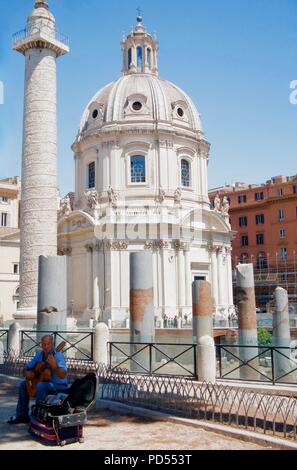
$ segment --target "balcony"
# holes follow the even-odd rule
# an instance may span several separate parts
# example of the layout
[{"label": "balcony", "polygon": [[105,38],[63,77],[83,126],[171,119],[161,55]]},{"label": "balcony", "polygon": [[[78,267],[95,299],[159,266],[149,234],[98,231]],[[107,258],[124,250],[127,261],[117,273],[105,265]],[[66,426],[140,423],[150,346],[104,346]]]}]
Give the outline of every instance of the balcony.
[{"label": "balcony", "polygon": [[52,49],[56,51],[57,55],[61,55],[65,54],[69,52],[70,44],[69,37],[63,34],[56,30],[50,31],[50,29],[43,26],[39,28],[35,26],[33,27],[24,29],[14,34],[13,37],[12,48],[17,51],[24,53],[28,48],[38,47],[41,43]]}]

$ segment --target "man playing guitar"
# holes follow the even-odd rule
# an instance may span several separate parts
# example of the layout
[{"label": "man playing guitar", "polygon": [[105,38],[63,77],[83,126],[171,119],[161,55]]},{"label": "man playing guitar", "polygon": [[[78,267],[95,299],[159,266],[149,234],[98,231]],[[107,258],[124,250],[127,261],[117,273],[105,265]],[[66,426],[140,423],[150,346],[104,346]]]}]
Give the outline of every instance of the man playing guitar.
[{"label": "man playing guitar", "polygon": [[42,339],[42,351],[36,353],[33,359],[28,364],[24,374],[25,380],[21,381],[19,388],[19,394],[16,412],[16,416],[11,417],[7,423],[10,424],[16,424],[27,423],[30,421],[29,414],[29,406],[30,396],[28,392],[28,382],[36,378],[36,371],[41,363],[46,370],[45,378],[44,379],[41,373],[41,380],[36,387],[36,404],[37,404],[45,400],[49,392],[53,391],[62,392],[66,390],[68,385],[67,374],[67,369],[65,359],[62,353],[55,351],[53,337],[50,335],[45,335]]}]

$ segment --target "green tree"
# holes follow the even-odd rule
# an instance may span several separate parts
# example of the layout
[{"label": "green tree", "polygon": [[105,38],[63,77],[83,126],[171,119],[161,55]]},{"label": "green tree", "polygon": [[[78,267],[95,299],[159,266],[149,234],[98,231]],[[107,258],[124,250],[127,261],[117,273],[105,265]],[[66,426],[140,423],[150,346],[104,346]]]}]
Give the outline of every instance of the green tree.
[{"label": "green tree", "polygon": [[259,327],[258,330],[258,342],[259,346],[268,346],[272,345],[273,341],[273,337],[271,333],[264,328],[263,327]]}]

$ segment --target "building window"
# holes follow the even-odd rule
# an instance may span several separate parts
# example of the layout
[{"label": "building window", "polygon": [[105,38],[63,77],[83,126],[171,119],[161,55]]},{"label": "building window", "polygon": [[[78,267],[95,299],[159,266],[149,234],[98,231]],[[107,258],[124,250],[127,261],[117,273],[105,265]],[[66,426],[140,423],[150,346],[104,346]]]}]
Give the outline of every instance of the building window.
[{"label": "building window", "polygon": [[90,189],[95,188],[96,184],[96,167],[95,162],[93,162],[88,165],[88,189]]},{"label": "building window", "polygon": [[249,260],[249,255],[246,253],[244,253],[240,255],[240,263],[243,264],[247,264]]},{"label": "building window", "polygon": [[152,52],[150,48],[148,48],[147,51],[147,63],[150,70],[152,67],[152,62],[151,58],[152,56]]},{"label": "building window", "polygon": [[264,243],[264,234],[256,234],[256,244],[259,245],[263,245]]},{"label": "building window", "polygon": [[13,273],[15,274],[19,274],[19,265],[18,263],[14,263],[13,268]]},{"label": "building window", "polygon": [[263,200],[264,198],[264,193],[262,192],[259,192],[255,193],[255,199],[256,201]]},{"label": "building window", "polygon": [[132,64],[132,51],[131,47],[128,51],[128,69],[130,69]]},{"label": "building window", "polygon": [[279,209],[278,212],[278,219],[279,221],[283,221],[284,219],[284,211],[283,209]]},{"label": "building window", "polygon": [[249,245],[248,236],[246,235],[242,236],[241,237],[241,246],[247,246]]},{"label": "building window", "polygon": [[283,196],[283,188],[278,188],[277,193],[277,194],[279,197]]},{"label": "building window", "polygon": [[146,181],[145,157],[143,156],[134,156],[132,157],[131,158],[131,183],[145,183]]},{"label": "building window", "polygon": [[286,238],[286,230],[285,229],[281,229],[280,228],[279,233],[280,238]]},{"label": "building window", "polygon": [[264,214],[258,214],[260,215],[256,215],[255,220],[256,218],[256,225],[260,225],[265,223],[265,219]]},{"label": "building window", "polygon": [[137,71],[140,72],[142,71],[143,56],[143,52],[142,47],[137,47]]},{"label": "building window", "polygon": [[285,247],[281,247],[279,251],[279,256],[281,261],[285,261],[287,258],[287,249]]},{"label": "building window", "polygon": [[183,159],[181,162],[181,183],[183,187],[190,187],[190,164],[187,160]]},{"label": "building window", "polygon": [[7,227],[8,225],[8,214],[6,213],[1,213],[1,226],[3,227]]},{"label": "building window", "polygon": [[239,217],[239,226],[242,227],[246,227],[248,224],[247,217],[245,216],[241,216],[243,217]]},{"label": "building window", "polygon": [[266,269],[267,267],[267,258],[264,252],[260,252],[257,256],[257,268],[260,269]]},{"label": "building window", "polygon": [[238,196],[238,202],[239,204],[244,203],[246,203],[247,198],[246,195],[242,195]]},{"label": "building window", "polygon": [[0,196],[0,202],[7,203],[9,202],[8,197],[4,196]]},{"label": "building window", "polygon": [[297,185],[294,185],[293,188],[293,193],[296,194],[297,194]]}]

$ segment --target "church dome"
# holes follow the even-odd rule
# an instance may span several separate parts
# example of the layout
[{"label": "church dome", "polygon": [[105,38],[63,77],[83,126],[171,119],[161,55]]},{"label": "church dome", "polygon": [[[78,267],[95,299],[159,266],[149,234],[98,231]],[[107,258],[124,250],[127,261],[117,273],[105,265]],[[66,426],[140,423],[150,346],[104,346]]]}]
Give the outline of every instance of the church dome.
[{"label": "church dome", "polygon": [[137,18],[138,25],[128,36],[123,38],[122,44],[123,56],[123,76],[97,92],[84,111],[81,121],[77,141],[82,140],[86,137],[114,130],[118,131],[141,128],[149,130],[162,130],[180,133],[194,133],[195,137],[202,138],[203,132],[199,112],[187,94],[174,84],[159,77],[158,70],[158,40],[146,32],[142,24],[142,17]]},{"label": "church dome", "polygon": [[106,86],[97,93],[90,102],[84,112],[81,122],[80,129],[80,133],[86,133],[102,129],[106,126],[121,125],[140,125],[147,124],[154,128],[159,124],[167,127],[172,126],[202,133],[202,128],[200,116],[194,104],[187,94],[171,82],[161,79],[155,75],[147,73],[126,74],[118,80]]}]

